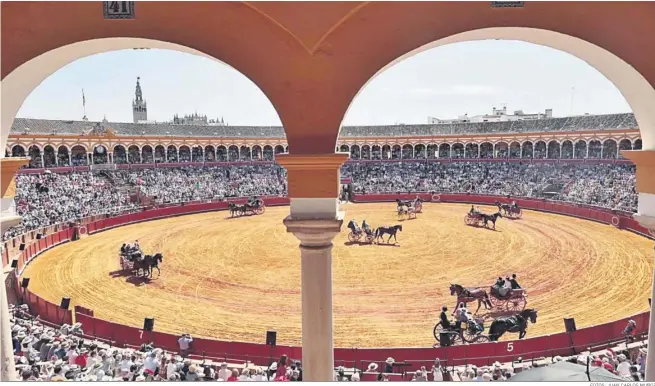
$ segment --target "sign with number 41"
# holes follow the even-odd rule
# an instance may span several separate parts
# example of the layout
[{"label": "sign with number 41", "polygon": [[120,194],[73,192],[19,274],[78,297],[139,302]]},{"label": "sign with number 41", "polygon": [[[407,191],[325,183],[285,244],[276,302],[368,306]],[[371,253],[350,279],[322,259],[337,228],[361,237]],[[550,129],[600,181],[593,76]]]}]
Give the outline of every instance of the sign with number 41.
[{"label": "sign with number 41", "polygon": [[134,10],[135,6],[135,1],[103,1],[103,11],[105,19],[135,19],[135,14]]}]

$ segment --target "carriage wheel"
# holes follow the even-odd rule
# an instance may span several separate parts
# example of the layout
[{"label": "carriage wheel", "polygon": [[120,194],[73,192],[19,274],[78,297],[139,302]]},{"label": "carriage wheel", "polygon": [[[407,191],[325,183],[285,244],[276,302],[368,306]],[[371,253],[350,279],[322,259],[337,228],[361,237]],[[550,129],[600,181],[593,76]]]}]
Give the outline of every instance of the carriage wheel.
[{"label": "carriage wheel", "polygon": [[472,343],[476,341],[478,335],[477,334],[473,334],[466,328],[463,332],[462,337],[463,341],[467,343]]},{"label": "carriage wheel", "polygon": [[482,343],[489,342],[490,340],[488,336],[484,335],[478,335],[473,341],[473,343]]},{"label": "carriage wheel", "polygon": [[354,233],[352,231],[348,234],[348,238],[350,242],[354,242],[358,241],[360,237],[359,235]]},{"label": "carriage wheel", "polygon": [[408,214],[408,218],[411,219],[416,219],[416,216],[417,218],[416,212],[411,212]]},{"label": "carriage wheel", "polygon": [[420,213],[421,211],[422,213],[422,204],[421,202],[417,202],[415,206],[415,210]]},{"label": "carriage wheel", "polygon": [[433,335],[436,341],[439,342],[439,334],[441,330],[441,326],[440,322],[436,324],[433,329]]},{"label": "carriage wheel", "polygon": [[516,298],[507,300],[505,307],[507,311],[518,312],[524,310],[527,304],[527,300],[523,297],[519,297],[521,298]]},{"label": "carriage wheel", "polygon": [[518,219],[522,218],[522,211],[520,208],[517,214],[516,212],[516,218],[520,218]]},{"label": "carriage wheel", "polygon": [[466,215],[468,216],[465,216],[465,224],[470,226],[471,224],[472,226],[472,222],[470,216]]},{"label": "carriage wheel", "polygon": [[490,295],[489,298],[490,304],[491,302],[492,309],[495,308],[502,308],[502,306],[504,302],[503,300],[499,299],[492,295]]},{"label": "carriage wheel", "polygon": [[375,238],[376,237],[372,234],[366,236],[366,242],[370,244],[370,243],[374,243],[373,242]]},{"label": "carriage wheel", "polygon": [[256,214],[260,215],[264,213],[265,211],[265,207],[263,206],[259,206],[256,210]]}]

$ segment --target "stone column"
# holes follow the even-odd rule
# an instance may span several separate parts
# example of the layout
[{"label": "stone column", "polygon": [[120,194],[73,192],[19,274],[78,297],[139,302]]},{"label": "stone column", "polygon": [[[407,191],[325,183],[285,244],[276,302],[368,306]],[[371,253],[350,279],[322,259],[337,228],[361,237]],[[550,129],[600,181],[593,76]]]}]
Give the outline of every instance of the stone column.
[{"label": "stone column", "polygon": [[[0,189],[2,209],[0,217],[0,233],[4,233],[9,228],[16,225],[20,222],[21,218],[15,211],[14,197],[15,193],[15,179],[16,171],[24,165],[28,164],[30,159],[22,157],[4,157],[0,159]],[[10,319],[5,288],[1,292],[0,316],[1,316],[0,324],[1,358],[2,363],[0,377],[0,381],[16,381],[15,367],[9,322]]]},{"label": "stone column", "polygon": [[331,154],[303,155],[279,154],[275,160],[288,170],[288,193],[291,203],[290,214],[284,221],[287,231],[292,233],[300,240],[301,260],[302,320],[302,349],[303,379],[307,381],[333,381],[334,375],[333,327],[332,308],[332,284],[331,261],[332,239],[339,233],[343,222],[343,214],[339,212],[338,200],[340,177],[340,167],[349,156],[344,153]]},{"label": "stone column", "polygon": [[[655,236],[655,178],[651,177],[655,174],[655,150],[635,150],[629,151],[625,150],[620,153],[632,161],[636,166],[636,189],[639,195],[638,204],[638,213],[632,217]],[[646,381],[650,382],[655,381],[655,352],[651,352],[647,357],[646,366]],[[649,327],[650,332],[655,331],[655,313],[651,305]],[[655,333],[648,333],[648,345],[651,350],[655,345]],[[655,271],[653,274],[653,288],[651,294],[651,299],[655,300]]]}]

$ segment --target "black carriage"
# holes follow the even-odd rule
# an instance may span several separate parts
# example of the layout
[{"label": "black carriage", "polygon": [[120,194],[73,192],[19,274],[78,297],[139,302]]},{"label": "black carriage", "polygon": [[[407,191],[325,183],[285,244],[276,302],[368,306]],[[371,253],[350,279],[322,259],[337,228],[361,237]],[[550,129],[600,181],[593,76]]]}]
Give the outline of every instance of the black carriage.
[{"label": "black carriage", "polygon": [[255,214],[260,215],[264,213],[265,211],[265,205],[263,201],[258,199],[254,201],[254,202],[245,204],[245,209],[248,214]]},{"label": "black carriage", "polygon": [[357,224],[354,220],[351,220],[347,226],[350,230],[348,237],[349,241],[355,243],[353,242],[358,242],[363,238],[369,244],[373,242],[375,238],[375,232],[372,230],[362,230]]},{"label": "black carriage", "polygon": [[443,333],[447,334],[450,345],[462,344],[479,343],[489,342],[489,337],[484,334],[485,327],[483,319],[475,319],[466,323],[461,323],[459,329],[456,325],[449,329],[443,329],[440,322],[434,326],[433,335],[437,342],[441,342],[441,334]]},{"label": "black carriage", "polygon": [[520,207],[516,206],[513,206],[509,208],[511,209],[505,211],[505,216],[514,219],[520,219],[522,216],[522,211]]},{"label": "black carriage", "polygon": [[527,305],[527,291],[524,289],[510,289],[507,294],[503,296],[501,295],[497,286],[490,286],[490,302],[495,309],[511,312],[519,312],[525,309]]}]

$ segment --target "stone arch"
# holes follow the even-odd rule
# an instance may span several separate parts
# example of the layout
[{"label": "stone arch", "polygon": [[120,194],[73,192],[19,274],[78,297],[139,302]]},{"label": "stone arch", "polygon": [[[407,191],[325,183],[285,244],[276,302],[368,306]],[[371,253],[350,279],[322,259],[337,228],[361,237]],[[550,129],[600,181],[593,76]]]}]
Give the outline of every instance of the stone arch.
[{"label": "stone arch", "polygon": [[251,153],[252,151],[251,157],[252,155],[252,160],[256,160],[259,161],[263,160],[262,155],[262,147],[259,145],[254,145],[252,148]]},{"label": "stone arch", "polygon": [[351,146],[350,151],[350,159],[357,160],[359,160],[361,157],[361,150],[359,146],[360,145],[355,144]]},{"label": "stone arch", "polygon": [[228,160],[228,151],[227,147],[223,145],[219,145],[216,149],[216,161],[223,162],[227,162]]},{"label": "stone arch", "polygon": [[401,159],[413,159],[414,157],[414,149],[412,145],[410,144],[406,144],[402,146],[401,151]]},{"label": "stone arch", "polygon": [[560,143],[556,140],[552,140],[548,142],[547,149],[547,158],[550,159],[557,159],[561,158],[561,147]]},{"label": "stone arch", "polygon": [[242,161],[251,161],[251,148],[247,146],[243,145],[242,145],[239,150],[239,160]]},{"label": "stone arch", "polygon": [[45,168],[49,168],[56,167],[57,165],[57,160],[55,156],[55,149],[53,145],[52,144],[48,144],[44,146],[43,153],[43,158],[44,166]]},{"label": "stone arch", "polygon": [[376,160],[381,160],[382,158],[382,149],[380,145],[376,144],[371,146],[371,159]]},{"label": "stone arch", "polygon": [[144,163],[149,164],[154,163],[154,157],[153,148],[151,145],[147,144],[141,147],[141,162]]},{"label": "stone arch", "polygon": [[521,154],[521,158],[533,158],[534,152],[534,146],[532,142],[530,141],[525,141],[522,143]]},{"label": "stone arch", "polygon": [[157,144],[154,149],[154,157],[155,163],[166,162],[167,150],[168,149],[161,144]]},{"label": "stone arch", "polygon": [[398,144],[396,144],[391,146],[391,158],[389,159],[402,159],[402,147]]},{"label": "stone arch", "polygon": [[204,158],[203,149],[202,145],[196,144],[192,146],[191,151],[191,158],[192,162],[203,162]]},{"label": "stone arch", "polygon": [[447,143],[442,143],[441,145],[440,143],[438,150],[438,154],[439,158],[450,158],[451,156],[451,145]]},{"label": "stone arch", "polygon": [[87,150],[86,146],[80,143],[79,143],[72,146],[71,151],[71,166],[84,166],[88,165]]},{"label": "stone arch", "polygon": [[274,154],[273,147],[270,145],[265,145],[263,148],[263,160],[268,161],[273,161],[274,159]]},{"label": "stone arch", "polygon": [[617,157],[618,147],[617,142],[613,139],[609,138],[611,139],[606,139],[602,144],[602,155],[601,155],[603,159],[616,159]]},{"label": "stone arch", "polygon": [[461,143],[456,143],[451,146],[451,153],[453,158],[464,158],[465,156],[465,149],[463,144]]},{"label": "stone arch", "polygon": [[69,166],[70,164],[69,159],[70,155],[70,151],[68,147],[65,145],[60,145],[57,150],[58,150],[57,157],[57,162],[58,166]]},{"label": "stone arch", "polygon": [[230,145],[227,150],[227,161],[232,162],[238,161],[240,156],[239,152],[239,148],[235,145]]},{"label": "stone arch", "polygon": [[116,144],[113,148],[112,150],[114,162],[116,164],[124,164],[128,162],[127,156],[127,152],[125,148],[122,144]]},{"label": "stone arch", "polygon": [[189,146],[189,145],[184,144],[186,145],[183,145],[179,146],[178,151],[178,162],[191,162],[191,150]]},{"label": "stone arch", "polygon": [[577,159],[583,159],[587,157],[587,141],[583,140],[584,139],[580,139],[575,142],[574,149],[574,158]]},{"label": "stone arch", "polygon": [[573,142],[570,140],[564,140],[561,145],[561,149],[560,153],[562,159],[569,159],[573,158],[574,154],[574,149]]},{"label": "stone arch", "polygon": [[370,145],[366,144],[365,144],[361,146],[361,159],[363,159],[367,160],[371,159],[371,149]]},{"label": "stone arch", "polygon": [[423,144],[416,144],[414,147],[414,158],[417,159],[426,159],[426,146]]},{"label": "stone arch", "polygon": [[29,163],[29,167],[35,168],[39,168],[43,167],[43,164],[42,151],[41,147],[37,144],[33,144],[28,147],[27,155],[30,159]]},{"label": "stone arch", "polygon": [[547,146],[545,141],[543,140],[539,140],[535,142],[534,147],[533,154],[533,158],[538,159],[545,159],[547,156]]},{"label": "stone arch", "polygon": [[386,144],[382,146],[381,151],[381,159],[386,160],[391,159],[391,146],[387,144]]},{"label": "stone arch", "polygon": [[171,144],[172,145],[167,146],[166,150],[166,154],[168,162],[178,162],[178,155],[179,151],[177,147],[176,146]]},{"label": "stone arch", "polygon": [[439,147],[437,144],[431,143],[433,144],[428,144],[426,147],[426,158],[430,159],[434,159],[439,157]]},{"label": "stone arch", "polygon": [[208,162],[214,162],[216,159],[216,151],[214,146],[212,145],[206,145],[204,149],[204,160]]},{"label": "stone arch", "polygon": [[26,155],[26,151],[24,146],[20,144],[16,144],[12,146],[11,151],[11,156],[14,157],[25,157]]},{"label": "stone arch", "polygon": [[141,155],[141,151],[142,149],[138,146],[139,145],[133,144],[127,147],[127,162],[131,164],[140,163],[142,158]]},{"label": "stone arch", "polygon": [[641,137],[635,140],[633,144],[633,150],[642,150],[642,146],[643,146]]},{"label": "stone arch", "polygon": [[489,142],[484,142],[480,144],[479,148],[480,158],[494,158],[494,145],[493,145]]},{"label": "stone arch", "polygon": [[509,157],[512,158],[521,158],[521,149],[522,151],[521,143],[517,141],[514,141],[510,143],[509,150]]},{"label": "stone arch", "polygon": [[341,152],[350,153],[350,149],[349,145],[343,144],[339,147],[340,151]]},{"label": "stone arch", "polygon": [[92,162],[95,166],[95,164],[107,164],[108,162],[108,149],[106,145],[102,144],[97,144],[93,146]]},{"label": "stone arch", "polygon": [[479,145],[476,143],[474,143],[470,142],[472,143],[467,143],[465,146],[465,158],[479,158]]},{"label": "stone arch", "polygon": [[627,138],[626,138],[619,140],[619,158],[621,159],[625,159],[625,158],[621,153],[621,151],[626,150],[632,150],[632,148],[633,144],[631,140]]},{"label": "stone arch", "polygon": [[284,152],[284,147],[281,145],[276,145],[274,149],[274,154],[283,154]]},{"label": "stone arch", "polygon": [[597,159],[601,158],[602,145],[600,141],[597,139],[593,139],[587,144],[588,148],[588,158]]}]

